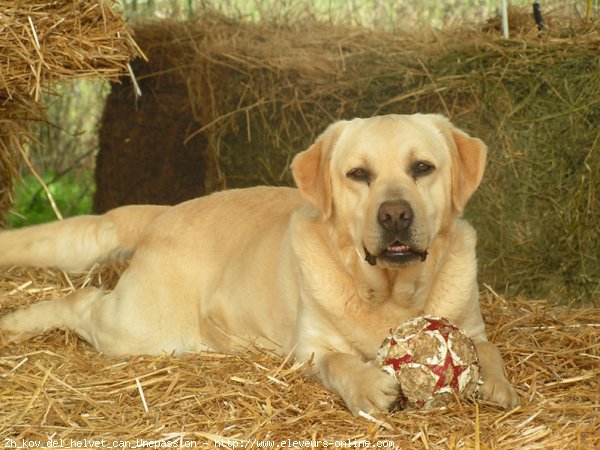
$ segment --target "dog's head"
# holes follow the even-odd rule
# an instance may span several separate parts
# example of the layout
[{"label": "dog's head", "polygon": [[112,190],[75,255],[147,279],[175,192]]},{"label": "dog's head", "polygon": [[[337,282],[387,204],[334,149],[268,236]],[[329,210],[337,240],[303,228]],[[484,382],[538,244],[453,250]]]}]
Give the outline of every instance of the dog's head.
[{"label": "dog's head", "polygon": [[444,116],[415,114],[406,116],[392,115],[338,122],[331,125],[309,149],[296,155],[292,165],[295,181],[305,199],[321,212],[325,221],[332,223],[334,232],[343,235],[340,239],[353,246],[369,264],[387,268],[399,268],[425,260],[433,242],[463,210],[467,202],[480,183],[485,167],[486,147],[482,141],[471,137],[455,127]]}]

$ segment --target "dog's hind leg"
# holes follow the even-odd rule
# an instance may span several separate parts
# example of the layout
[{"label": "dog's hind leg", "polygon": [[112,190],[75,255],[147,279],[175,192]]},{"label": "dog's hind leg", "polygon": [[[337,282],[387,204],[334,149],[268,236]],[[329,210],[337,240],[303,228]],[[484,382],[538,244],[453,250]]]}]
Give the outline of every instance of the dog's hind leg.
[{"label": "dog's hind leg", "polygon": [[61,221],[19,229],[0,232],[0,266],[23,265],[42,267],[56,267],[67,270],[83,270],[98,262],[106,261],[122,255],[126,256],[133,252],[145,227],[160,214],[170,207],[166,206],[133,205],[115,209],[103,215],[95,216],[91,215],[75,217]]},{"label": "dog's hind leg", "polygon": [[52,329],[70,329],[92,345],[97,351],[112,355],[156,354],[182,353],[188,351],[203,351],[209,348],[202,340],[199,331],[197,311],[184,308],[168,310],[161,302],[169,296],[170,288],[153,282],[138,283],[136,278],[129,280],[132,272],[131,267],[124,274],[115,290],[107,293],[98,288],[90,287],[78,290],[64,297],[35,303],[25,308],[14,311],[0,318],[0,341],[9,342],[20,341]]},{"label": "dog's hind leg", "polygon": [[73,330],[83,338],[92,343],[92,336],[89,330],[90,317],[94,303],[102,300],[103,290],[93,287],[89,287],[74,292],[64,297],[36,303],[8,314],[0,318],[0,330],[9,341],[19,341],[56,328],[68,328]]},{"label": "dog's hind leg", "polygon": [[9,342],[21,341],[53,329],[70,329],[93,346],[98,351],[107,354],[159,354],[163,350],[159,345],[154,349],[151,336],[159,334],[153,329],[154,323],[145,320],[142,314],[131,315],[126,302],[114,291],[106,294],[101,288],[87,287],[60,298],[35,303],[26,308],[16,310],[0,318],[0,341]]}]

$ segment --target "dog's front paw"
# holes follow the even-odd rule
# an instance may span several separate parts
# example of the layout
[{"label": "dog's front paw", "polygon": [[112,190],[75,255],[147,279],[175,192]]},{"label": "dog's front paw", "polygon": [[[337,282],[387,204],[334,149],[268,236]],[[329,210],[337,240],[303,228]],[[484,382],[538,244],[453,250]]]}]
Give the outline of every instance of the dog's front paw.
[{"label": "dog's front paw", "polygon": [[480,397],[484,400],[497,404],[507,409],[511,409],[519,405],[519,397],[512,385],[507,380],[504,375],[502,365],[502,359],[498,350],[495,345],[486,340],[480,340],[475,343],[479,357],[481,368],[481,378],[484,383],[480,387]]},{"label": "dog's front paw", "polygon": [[480,387],[480,397],[484,400],[497,404],[507,409],[511,409],[517,407],[520,403],[518,394],[512,385],[503,377],[488,377],[483,379],[483,383]]},{"label": "dog's front paw", "polygon": [[394,378],[379,368],[369,365],[365,365],[355,373],[354,381],[342,395],[347,406],[356,416],[361,411],[368,413],[388,412],[394,406],[398,399],[399,395],[399,385]]},{"label": "dog's front paw", "polygon": [[361,411],[368,414],[382,412],[388,412],[397,401],[399,396],[400,387],[394,378],[372,363],[367,363],[355,355],[338,352],[327,352],[319,356],[315,365],[316,371],[322,383],[340,396],[353,414],[358,415]]}]

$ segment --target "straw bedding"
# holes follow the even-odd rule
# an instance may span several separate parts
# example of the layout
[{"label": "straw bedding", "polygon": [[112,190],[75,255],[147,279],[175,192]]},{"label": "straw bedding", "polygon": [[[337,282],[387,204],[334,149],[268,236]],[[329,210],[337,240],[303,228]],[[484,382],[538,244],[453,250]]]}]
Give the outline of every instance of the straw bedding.
[{"label": "straw bedding", "polygon": [[[251,448],[270,445],[277,447],[298,447],[363,448],[369,443],[380,448],[425,449],[477,448],[518,449],[588,449],[600,447],[600,308],[575,308],[550,306],[547,302],[502,297],[486,286],[482,301],[491,339],[498,344],[504,356],[508,374],[522,396],[522,406],[510,412],[483,403],[453,402],[442,410],[397,412],[375,418],[381,422],[351,416],[337,397],[323,389],[316,381],[302,376],[306,366],[300,362],[280,359],[251,346],[243,356],[210,353],[173,357],[106,358],[96,352],[68,331],[52,331],[23,343],[0,346],[0,440],[4,445],[55,446],[122,447]],[[89,283],[113,286],[121,267],[107,266],[69,277],[58,271],[13,268],[0,272],[0,315],[18,306],[64,294]]]}]

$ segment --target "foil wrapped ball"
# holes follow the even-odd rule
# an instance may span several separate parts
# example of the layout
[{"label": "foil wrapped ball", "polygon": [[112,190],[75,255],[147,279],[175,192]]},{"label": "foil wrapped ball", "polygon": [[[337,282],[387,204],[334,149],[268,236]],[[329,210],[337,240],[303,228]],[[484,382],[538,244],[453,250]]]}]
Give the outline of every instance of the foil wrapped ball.
[{"label": "foil wrapped ball", "polygon": [[391,330],[390,335],[385,338],[378,352],[376,360],[380,367],[394,377],[400,385],[400,394],[398,405],[402,408],[410,407],[426,409],[443,406],[456,396],[467,398],[477,395],[480,382],[480,368],[477,353],[473,342],[463,331],[446,319],[432,316],[422,316],[410,320]]}]

